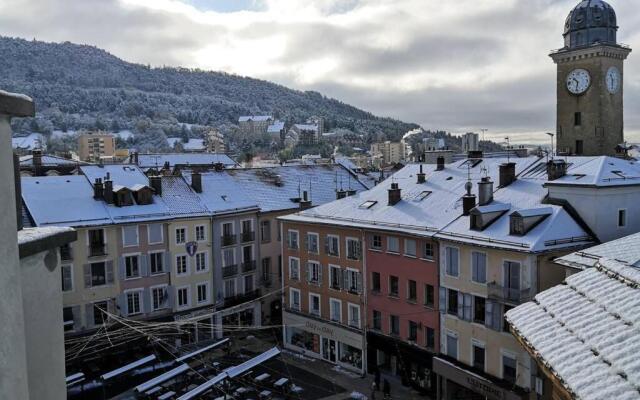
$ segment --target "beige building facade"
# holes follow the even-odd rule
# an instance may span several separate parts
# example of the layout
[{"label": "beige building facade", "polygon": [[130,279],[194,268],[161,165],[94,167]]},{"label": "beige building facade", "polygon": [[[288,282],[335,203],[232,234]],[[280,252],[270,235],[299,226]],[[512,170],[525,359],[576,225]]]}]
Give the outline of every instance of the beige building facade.
[{"label": "beige building facade", "polygon": [[87,133],[83,133],[78,136],[78,155],[81,160],[86,161],[96,162],[106,158],[113,158],[116,151],[115,137],[110,134],[102,132],[89,132]]}]

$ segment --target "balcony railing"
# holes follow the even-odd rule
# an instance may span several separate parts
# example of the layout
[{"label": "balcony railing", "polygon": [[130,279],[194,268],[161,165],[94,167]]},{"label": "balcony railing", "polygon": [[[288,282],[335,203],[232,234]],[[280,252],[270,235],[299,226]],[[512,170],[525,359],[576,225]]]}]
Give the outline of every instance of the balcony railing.
[{"label": "balcony railing", "polygon": [[487,284],[488,296],[490,299],[499,301],[511,304],[517,305],[531,300],[532,294],[531,288],[523,289],[519,289],[507,287],[501,285],[496,282],[491,282]]},{"label": "balcony railing", "polygon": [[254,290],[250,291],[243,294],[233,296],[225,297],[224,304],[225,307],[231,307],[240,304],[248,302],[256,299],[260,297],[261,292],[259,288]]},{"label": "balcony railing", "polygon": [[224,278],[236,275],[238,272],[238,266],[236,265],[230,265],[222,268],[222,274]]},{"label": "balcony railing", "polygon": [[99,244],[95,243],[97,244],[91,244],[89,247],[88,253],[89,257],[94,257],[103,256],[107,254],[106,249],[106,245],[104,244]]},{"label": "balcony railing", "polygon": [[255,260],[251,260],[249,261],[244,261],[242,264],[242,271],[243,273],[250,272],[256,270],[256,262]]},{"label": "balcony railing", "polygon": [[251,231],[247,232],[243,232],[241,235],[242,244],[243,243],[250,242],[255,240],[255,231]]},{"label": "balcony railing", "polygon": [[225,234],[221,236],[222,246],[228,246],[233,245],[237,243],[237,235],[233,234]]},{"label": "balcony railing", "polygon": [[270,288],[272,285],[272,279],[270,278],[262,278],[262,286],[266,288]]}]

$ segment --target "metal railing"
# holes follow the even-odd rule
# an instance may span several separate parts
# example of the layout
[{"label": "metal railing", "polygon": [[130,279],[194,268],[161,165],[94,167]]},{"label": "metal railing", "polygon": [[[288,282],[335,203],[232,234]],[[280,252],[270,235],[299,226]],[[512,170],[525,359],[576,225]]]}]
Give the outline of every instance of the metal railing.
[{"label": "metal railing", "polygon": [[509,303],[512,304],[520,304],[531,300],[532,296],[532,289],[528,288],[524,289],[507,287],[499,284],[496,282],[491,282],[487,284],[488,293],[488,297],[491,299]]},{"label": "metal railing", "polygon": [[232,265],[226,266],[222,268],[222,274],[224,278],[232,276],[237,274],[238,272],[238,266],[234,264],[235,265]]},{"label": "metal railing", "polygon": [[248,232],[243,232],[241,235],[242,244],[243,243],[250,242],[255,240],[255,231],[252,231]]},{"label": "metal railing", "polygon": [[248,261],[244,261],[242,264],[242,272],[250,272],[256,270],[256,262],[255,260],[252,260]]},{"label": "metal railing", "polygon": [[89,257],[92,257],[103,256],[107,254],[106,250],[106,246],[103,242],[103,244],[90,244],[89,246],[88,253]]},{"label": "metal railing", "polygon": [[237,243],[237,235],[233,234],[223,234],[221,238],[222,244],[222,246],[228,246],[233,245]]},{"label": "metal railing", "polygon": [[261,293],[260,289],[256,289],[245,293],[233,296],[225,297],[224,302],[224,307],[230,307],[247,302],[254,300],[260,297],[260,293]]}]

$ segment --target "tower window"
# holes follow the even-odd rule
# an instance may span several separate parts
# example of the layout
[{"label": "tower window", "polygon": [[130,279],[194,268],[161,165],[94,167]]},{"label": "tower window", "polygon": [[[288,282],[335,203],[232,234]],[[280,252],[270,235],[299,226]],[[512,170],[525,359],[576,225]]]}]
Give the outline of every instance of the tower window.
[{"label": "tower window", "polygon": [[626,225],[626,211],[625,209],[621,209],[619,210],[618,211],[618,227],[625,227]]},{"label": "tower window", "polygon": [[581,140],[576,140],[576,149],[575,154],[578,155],[582,155],[583,153],[583,141]]},{"label": "tower window", "polygon": [[574,126],[581,126],[582,119],[581,116],[581,112],[576,112],[574,115]]}]

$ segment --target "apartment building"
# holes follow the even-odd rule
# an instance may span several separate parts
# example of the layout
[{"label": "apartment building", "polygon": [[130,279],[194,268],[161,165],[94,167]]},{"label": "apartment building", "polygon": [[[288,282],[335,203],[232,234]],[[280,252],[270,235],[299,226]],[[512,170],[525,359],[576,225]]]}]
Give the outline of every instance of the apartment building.
[{"label": "apartment building", "polygon": [[479,151],[479,136],[477,133],[469,132],[464,134],[461,138],[462,144],[462,149],[463,153],[467,153],[471,151]]},{"label": "apartment building", "polygon": [[266,133],[268,129],[268,127],[274,123],[274,117],[265,115],[264,116],[256,115],[252,115],[250,116],[240,116],[238,120],[238,124],[241,132],[248,134],[257,134],[255,135]]},{"label": "apartment building", "polygon": [[104,132],[86,132],[78,135],[78,154],[81,160],[85,161],[96,162],[106,158],[113,158],[116,148],[114,135]]}]

